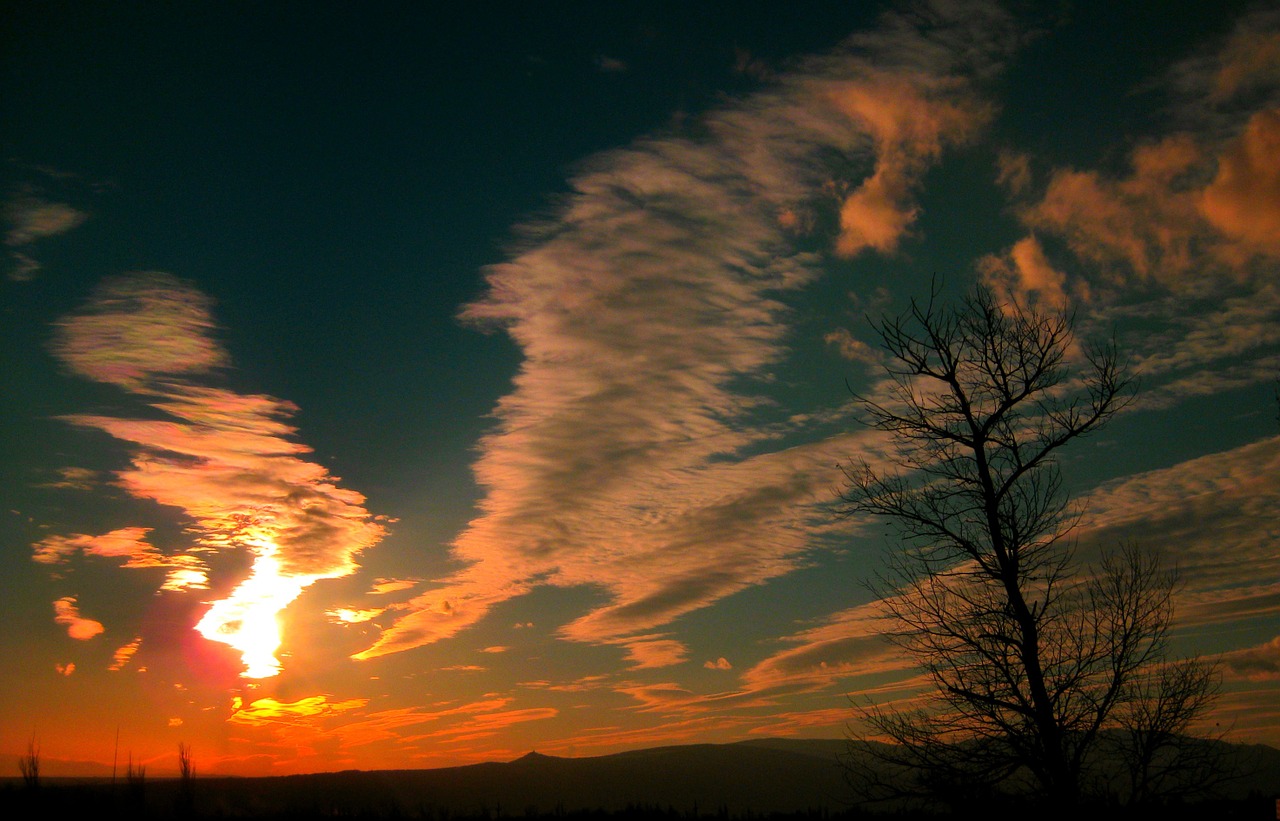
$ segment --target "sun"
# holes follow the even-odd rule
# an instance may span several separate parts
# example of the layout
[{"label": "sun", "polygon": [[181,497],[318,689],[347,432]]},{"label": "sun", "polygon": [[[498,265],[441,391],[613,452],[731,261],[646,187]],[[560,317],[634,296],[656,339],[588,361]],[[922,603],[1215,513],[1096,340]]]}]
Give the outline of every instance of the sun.
[{"label": "sun", "polygon": [[275,654],[281,643],[281,633],[278,615],[308,586],[317,580],[319,576],[282,574],[275,543],[265,542],[255,546],[255,557],[249,577],[234,589],[227,598],[213,602],[210,609],[195,627],[205,638],[227,644],[239,651],[245,667],[241,677],[255,679],[270,678],[280,673],[281,665]]}]

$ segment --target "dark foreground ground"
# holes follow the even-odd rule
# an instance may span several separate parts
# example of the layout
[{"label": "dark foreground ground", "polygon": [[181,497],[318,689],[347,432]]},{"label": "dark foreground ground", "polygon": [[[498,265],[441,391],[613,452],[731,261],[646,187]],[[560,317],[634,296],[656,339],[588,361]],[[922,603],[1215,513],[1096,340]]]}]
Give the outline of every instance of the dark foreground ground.
[{"label": "dark foreground ground", "polygon": [[[938,818],[936,814],[856,807],[841,756],[849,747],[843,740],[770,740],[721,745],[696,745],[648,749],[591,758],[560,758],[532,753],[514,761],[428,770],[356,771],[262,778],[198,777],[187,785],[176,779],[149,778],[144,781],[43,778],[38,789],[27,789],[19,778],[0,778],[0,819],[195,818],[317,819],[322,818],[390,819],[409,818],[430,821],[492,821],[541,818],[574,821],[662,819],[680,821],[743,819],[747,821],[839,821],[843,819]],[[1057,808],[1007,804],[975,804],[950,817],[1043,821],[1064,818],[1098,821],[1159,819],[1163,821],[1274,821],[1280,788],[1280,751],[1267,747],[1232,747],[1248,777],[1236,780],[1218,800],[1140,810],[1096,806],[1065,816]]]},{"label": "dark foreground ground", "polygon": [[[241,791],[222,793],[214,783],[198,783],[188,798],[173,783],[149,783],[142,795],[121,787],[81,784],[45,784],[35,793],[10,785],[0,788],[0,817],[22,821],[29,819],[215,819],[226,818],[301,821],[308,819],[422,819],[426,821],[484,821],[554,819],[558,821],[840,821],[889,821],[895,819],[924,821],[937,818],[1042,819],[1049,817],[1043,808],[1010,806],[973,808],[950,815],[917,810],[877,811],[848,807],[843,809],[815,808],[793,812],[731,813],[727,807],[687,807],[635,804],[612,810],[492,806],[461,814],[426,800],[410,806],[396,800],[371,798],[366,804],[334,802],[324,795],[290,804],[254,800]],[[1091,821],[1268,821],[1277,818],[1276,798],[1259,794],[1244,798],[1170,805],[1145,809],[1093,808],[1077,816]]]}]

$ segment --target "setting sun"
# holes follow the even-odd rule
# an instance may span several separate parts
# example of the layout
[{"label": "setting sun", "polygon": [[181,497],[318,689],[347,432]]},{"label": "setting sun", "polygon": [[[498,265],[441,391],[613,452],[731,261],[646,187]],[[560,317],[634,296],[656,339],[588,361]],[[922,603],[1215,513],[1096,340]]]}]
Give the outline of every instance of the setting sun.
[{"label": "setting sun", "polygon": [[242,677],[253,679],[269,678],[278,674],[282,668],[275,654],[281,643],[280,612],[298,597],[301,592],[319,578],[314,576],[282,576],[274,544],[266,543],[255,547],[255,557],[249,577],[234,589],[227,598],[216,601],[196,626],[196,630],[209,639],[227,644],[241,652],[245,669]]}]

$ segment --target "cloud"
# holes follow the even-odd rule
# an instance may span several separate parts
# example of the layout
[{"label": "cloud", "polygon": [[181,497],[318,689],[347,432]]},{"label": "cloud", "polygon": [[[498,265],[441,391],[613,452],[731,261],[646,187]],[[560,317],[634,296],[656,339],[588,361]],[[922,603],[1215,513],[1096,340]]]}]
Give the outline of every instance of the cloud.
[{"label": "cloud", "polygon": [[408,589],[412,588],[418,584],[420,580],[414,579],[377,579],[369,592],[373,594],[381,595]]},{"label": "cloud", "polygon": [[658,636],[643,636],[618,642],[627,648],[627,656],[633,663],[631,669],[645,669],[671,666],[683,663],[688,656],[688,648],[679,641]]},{"label": "cloud", "polygon": [[[1245,15],[1231,35],[1174,66],[1161,83],[1172,99],[1170,129],[1164,136],[1142,142],[1131,150],[1127,174],[1071,168],[1054,168],[1040,197],[1029,197],[1029,176],[1022,173],[1026,157],[1000,159],[1000,177],[1014,194],[1024,195],[1018,207],[1018,216],[1040,243],[1050,238],[1064,243],[1069,256],[1053,269],[1076,280],[1067,288],[1084,298],[1113,297],[1120,291],[1155,286],[1207,296],[1225,283],[1268,281],[1280,251],[1280,159],[1280,69],[1275,56],[1280,50],[1280,14],[1268,11]],[[1018,265],[1013,270],[1023,272],[1039,266]]]},{"label": "cloud", "polygon": [[996,183],[1011,194],[1019,195],[1027,191],[1032,183],[1032,175],[1029,155],[1019,152],[1013,152],[1005,150],[998,153],[996,161],[997,167]]},{"label": "cloud", "polygon": [[864,342],[854,337],[850,331],[844,328],[839,328],[826,334],[823,338],[824,342],[834,347],[843,358],[870,366],[878,366],[883,363],[884,357],[880,351]]},{"label": "cloud", "polygon": [[350,624],[356,624],[368,622],[384,612],[385,608],[364,609],[358,610],[341,608],[325,611],[334,623]]},{"label": "cloud", "polygon": [[276,615],[315,581],[348,575],[356,569],[355,555],[381,540],[385,526],[365,509],[363,495],[340,486],[324,467],[300,458],[310,449],[292,439],[295,429],[285,421],[297,410],[293,404],[267,396],[242,394],[189,381],[229,362],[214,338],[209,299],[186,282],[166,274],[149,272],[110,279],[97,289],[83,310],[57,321],[53,352],[78,375],[121,387],[149,404],[147,419],[78,414],[61,417],[75,426],[99,430],[133,447],[129,467],[116,472],[116,483],[132,496],[183,510],[191,520],[195,541],[184,555],[164,557],[142,539],[145,528],[124,529],[104,537],[52,537],[37,545],[37,560],[55,560],[77,546],[91,555],[126,556],[128,567],[171,566],[167,589],[204,585],[206,568],[192,553],[245,549],[254,556],[249,575],[225,598],[214,602],[196,627],[208,638],[230,644],[244,654],[248,677],[265,677],[280,670],[273,652],[280,642]]},{"label": "cloud", "polygon": [[[695,134],[650,137],[589,159],[569,181],[573,192],[543,221],[526,225],[509,260],[486,270],[487,294],[462,310],[463,319],[510,335],[524,355],[511,392],[496,404],[494,429],[483,438],[473,472],[484,493],[479,513],[452,545],[452,557],[465,566],[410,601],[404,615],[356,658],[372,658],[451,637],[482,619],[493,606],[545,584],[598,590],[604,602],[560,629],[562,638],[624,647],[687,612],[799,568],[827,518],[814,503],[828,498],[837,459],[850,453],[847,440],[773,451],[768,444],[789,429],[759,423],[770,371],[788,352],[791,316],[782,298],[818,277],[823,258],[798,248],[779,214],[811,211],[830,201],[829,182],[843,180],[841,246],[845,253],[892,250],[915,216],[914,193],[920,175],[945,147],[967,138],[987,115],[973,78],[990,71],[1004,52],[1002,15],[986,5],[949,18],[942,3],[914,17],[889,15],[879,33],[853,39],[831,54],[812,59],[753,95],[707,114]],[[878,197],[877,211],[853,213]]]},{"label": "cloud", "polygon": [[[1029,180],[1009,185],[1018,218],[1029,233],[1003,252],[980,259],[977,270],[986,283],[1050,307],[1089,308],[1079,315],[1085,336],[1124,324],[1142,331],[1120,339],[1144,379],[1144,394],[1132,410],[1166,407],[1186,397],[1208,395],[1273,379],[1280,310],[1274,272],[1280,257],[1280,73],[1274,56],[1280,48],[1280,14],[1270,11],[1245,15],[1230,35],[1172,68],[1158,86],[1171,97],[1167,133],[1138,143],[1129,150],[1127,168],[1120,171],[1074,168],[1052,168],[1042,189],[1034,191]],[[1021,178],[1022,157],[1001,160],[1001,179]]]},{"label": "cloud", "polygon": [[626,62],[617,58],[604,55],[597,55],[594,59],[594,64],[599,71],[605,73],[624,73],[628,70],[628,66]]},{"label": "cloud", "polygon": [[94,381],[115,384],[130,390],[141,389],[146,381],[154,378],[201,374],[228,364],[228,357],[212,337],[211,300],[189,284],[162,272],[143,272],[104,280],[82,312],[57,322],[53,350],[56,356],[75,373]]},{"label": "cloud", "polygon": [[89,640],[104,632],[104,627],[100,622],[82,617],[78,610],[76,597],[66,596],[54,601],[53,606],[55,617],[55,623],[66,626],[70,637],[77,640]]},{"label": "cloud", "polygon": [[1220,662],[1232,677],[1253,681],[1280,681],[1280,635],[1263,644],[1223,654],[1220,658]]},{"label": "cloud", "polygon": [[1102,486],[1082,500],[1088,516],[1079,535],[1083,551],[1094,551],[1130,541],[1163,553],[1168,561],[1175,562],[1186,585],[1179,597],[1178,623],[1186,627],[1246,619],[1274,618],[1280,611],[1280,583],[1273,582],[1274,547],[1280,537],[1277,513],[1280,508],[1280,436],[1219,453],[1207,455],[1164,469],[1139,474]]},{"label": "cloud", "polygon": [[886,610],[883,602],[874,601],[831,614],[819,624],[781,639],[788,647],[762,660],[742,674],[743,687],[754,692],[777,689],[811,691],[823,689],[838,680],[858,676],[885,676],[902,679],[910,676],[914,665],[900,650],[885,640],[884,634],[890,626],[886,621]]},{"label": "cloud", "polygon": [[988,255],[979,260],[978,266],[982,281],[997,294],[1007,293],[1015,297],[1020,304],[1039,307],[1044,310],[1064,310],[1070,303],[1066,288],[1066,276],[1049,262],[1039,241],[1035,236],[1028,236],[1015,243],[1004,256]]},{"label": "cloud", "polygon": [[74,673],[76,666],[74,663],[69,662],[65,664],[58,663],[54,666],[59,675],[66,677],[68,677]]},{"label": "cloud", "polygon": [[723,657],[720,657],[714,661],[709,660],[704,663],[703,667],[707,669],[720,670],[730,670],[734,666]]},{"label": "cloud", "polygon": [[12,248],[28,245],[38,240],[66,233],[84,222],[89,215],[64,203],[50,202],[34,196],[24,195],[9,199],[4,206],[4,216],[6,224],[5,243]]},{"label": "cloud", "polygon": [[1201,195],[1200,207],[1203,214],[1218,230],[1256,252],[1280,257],[1280,110],[1266,110],[1253,115],[1241,136],[1226,147],[1219,158],[1217,175]]},{"label": "cloud", "polygon": [[876,163],[873,173],[844,198],[840,208],[840,231],[836,247],[839,254],[852,257],[870,249],[884,254],[896,251],[899,243],[919,214],[912,197],[926,169],[939,159],[945,144],[966,142],[986,120],[990,112],[952,78],[875,72],[840,87],[836,92],[837,104],[864,129],[876,145]]},{"label": "cloud", "polygon": [[291,702],[282,702],[270,697],[259,699],[244,706],[237,697],[233,712],[228,722],[249,726],[283,725],[288,726],[309,723],[315,720],[327,718],[365,706],[369,700],[359,698],[333,702],[323,695],[318,695]]},{"label": "cloud", "polygon": [[76,228],[88,218],[88,214],[65,203],[48,201],[27,191],[12,196],[5,202],[1,211],[5,225],[4,241],[9,250],[10,263],[7,275],[12,282],[25,282],[34,279],[41,271],[41,264],[36,258],[31,246],[41,240],[60,235]]},{"label": "cloud", "polygon": [[128,568],[164,568],[169,570],[161,590],[208,589],[208,569],[203,560],[193,553],[187,553],[169,556],[163,554],[145,539],[151,529],[143,527],[126,527],[98,536],[75,534],[68,536],[50,536],[33,545],[33,560],[46,564],[64,564],[78,552],[88,556],[126,559],[122,566]]},{"label": "cloud", "polygon": [[132,641],[118,648],[113,655],[113,659],[111,664],[108,668],[109,671],[119,671],[129,664],[139,648],[141,644],[141,637],[135,637]]},{"label": "cloud", "polygon": [[40,484],[39,487],[61,489],[90,490],[94,488],[97,481],[97,472],[87,468],[71,467],[65,467],[58,470],[60,478],[56,481]]}]

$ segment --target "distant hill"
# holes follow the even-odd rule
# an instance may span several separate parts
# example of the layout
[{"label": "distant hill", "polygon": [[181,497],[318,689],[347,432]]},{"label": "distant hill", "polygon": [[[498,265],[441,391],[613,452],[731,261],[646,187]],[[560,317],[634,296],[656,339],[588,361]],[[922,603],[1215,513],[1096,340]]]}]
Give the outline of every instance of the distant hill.
[{"label": "distant hill", "polygon": [[[736,743],[658,747],[596,757],[566,758],[530,753],[515,760],[427,770],[346,771],[334,773],[258,778],[199,778],[197,784],[197,800],[204,811],[232,815],[266,815],[291,810],[322,813],[366,811],[384,814],[430,811],[437,817],[486,815],[510,817],[587,810],[615,811],[640,806],[689,814],[738,816],[844,809],[852,797],[839,758],[847,753],[847,742],[837,739],[764,739]],[[1249,774],[1231,789],[1236,796],[1280,790],[1280,750],[1261,745],[1230,745],[1231,755],[1246,766]],[[147,783],[147,800],[161,806],[173,800],[178,785],[172,780],[154,779]]]}]

